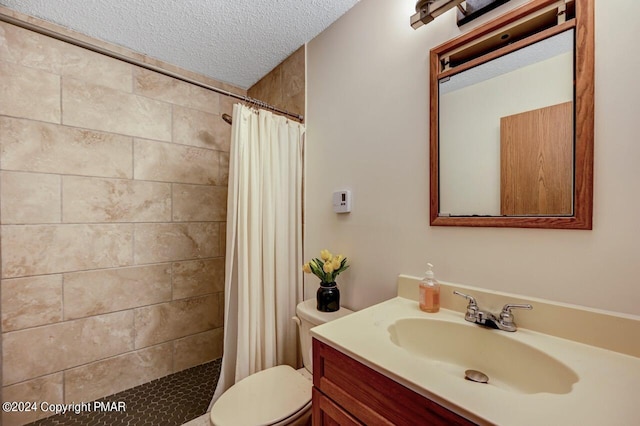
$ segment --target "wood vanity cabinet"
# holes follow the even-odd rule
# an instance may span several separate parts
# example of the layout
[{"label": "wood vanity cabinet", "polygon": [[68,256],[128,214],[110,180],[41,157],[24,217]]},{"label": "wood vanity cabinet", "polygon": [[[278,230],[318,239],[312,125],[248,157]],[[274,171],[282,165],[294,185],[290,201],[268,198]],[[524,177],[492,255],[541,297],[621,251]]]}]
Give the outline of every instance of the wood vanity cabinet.
[{"label": "wood vanity cabinet", "polygon": [[314,426],[329,425],[351,426],[356,425],[411,425],[470,425],[474,424],[428,399],[405,387],[324,343],[313,338],[313,401],[312,413]]}]

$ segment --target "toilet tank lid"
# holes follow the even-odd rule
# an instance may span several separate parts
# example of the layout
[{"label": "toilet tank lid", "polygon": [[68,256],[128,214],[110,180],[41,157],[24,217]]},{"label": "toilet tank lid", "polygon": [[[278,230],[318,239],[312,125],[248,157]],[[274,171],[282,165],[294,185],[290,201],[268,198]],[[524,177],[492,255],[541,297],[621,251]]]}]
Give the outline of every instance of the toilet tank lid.
[{"label": "toilet tank lid", "polygon": [[353,311],[346,308],[342,307],[337,311],[333,312],[322,312],[317,310],[317,302],[315,298],[313,299],[309,299],[299,303],[296,309],[296,313],[299,318],[307,321],[315,325],[320,325],[347,315],[353,313]]}]

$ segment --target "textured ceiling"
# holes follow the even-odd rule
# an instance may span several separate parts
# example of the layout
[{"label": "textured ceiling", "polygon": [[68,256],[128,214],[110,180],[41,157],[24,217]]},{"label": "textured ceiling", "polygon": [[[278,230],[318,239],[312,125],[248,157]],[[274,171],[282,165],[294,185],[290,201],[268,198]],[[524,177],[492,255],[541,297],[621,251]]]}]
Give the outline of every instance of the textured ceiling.
[{"label": "textured ceiling", "polygon": [[251,86],[302,45],[316,36],[354,5],[359,0],[90,0],[0,0],[1,5],[72,29],[96,38],[117,44],[179,66],[246,89]]}]

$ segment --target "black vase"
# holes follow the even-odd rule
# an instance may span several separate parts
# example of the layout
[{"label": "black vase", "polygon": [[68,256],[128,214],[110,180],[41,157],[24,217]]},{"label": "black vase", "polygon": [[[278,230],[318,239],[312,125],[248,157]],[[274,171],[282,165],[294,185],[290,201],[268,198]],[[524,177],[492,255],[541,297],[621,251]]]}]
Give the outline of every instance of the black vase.
[{"label": "black vase", "polygon": [[317,291],[317,310],[323,312],[334,312],[339,310],[340,306],[340,293],[335,282],[327,283],[321,282],[319,287]]}]

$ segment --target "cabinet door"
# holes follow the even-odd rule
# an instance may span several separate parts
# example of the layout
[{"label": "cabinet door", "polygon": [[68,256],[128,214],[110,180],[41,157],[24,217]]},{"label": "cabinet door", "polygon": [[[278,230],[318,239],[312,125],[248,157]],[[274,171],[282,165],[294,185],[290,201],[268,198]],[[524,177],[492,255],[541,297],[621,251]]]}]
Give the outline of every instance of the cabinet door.
[{"label": "cabinet door", "polygon": [[362,424],[355,419],[336,404],[325,396],[315,388],[313,388],[312,405],[312,410],[313,426],[361,426]]},{"label": "cabinet door", "polygon": [[413,426],[417,425],[444,426],[469,426],[475,424],[424,397],[370,368],[330,346],[313,339],[313,385],[325,396],[363,424],[379,426]]}]

